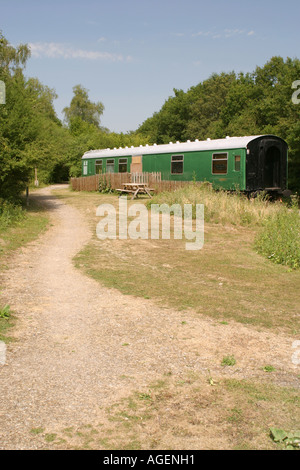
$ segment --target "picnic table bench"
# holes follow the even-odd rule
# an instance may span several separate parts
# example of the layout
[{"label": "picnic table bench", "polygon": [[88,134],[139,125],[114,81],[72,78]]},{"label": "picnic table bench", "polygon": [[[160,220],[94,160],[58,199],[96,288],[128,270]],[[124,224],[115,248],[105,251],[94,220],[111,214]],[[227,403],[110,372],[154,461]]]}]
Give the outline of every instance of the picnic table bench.
[{"label": "picnic table bench", "polygon": [[132,194],[132,199],[135,199],[138,195],[139,194],[147,194],[151,199],[152,197],[150,191],[154,191],[154,189],[149,188],[147,184],[148,183],[123,183],[123,188],[121,189],[117,189],[115,190],[120,192],[120,196],[118,197],[121,197],[123,193],[127,193]]}]

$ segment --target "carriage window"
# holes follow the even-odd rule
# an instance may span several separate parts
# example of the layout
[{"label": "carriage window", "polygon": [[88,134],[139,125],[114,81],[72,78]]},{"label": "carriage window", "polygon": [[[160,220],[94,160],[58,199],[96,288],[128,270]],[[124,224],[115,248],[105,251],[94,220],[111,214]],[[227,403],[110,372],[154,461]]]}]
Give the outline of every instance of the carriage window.
[{"label": "carriage window", "polygon": [[96,160],[95,163],[95,173],[97,174],[101,174],[102,172],[102,160]]},{"label": "carriage window", "polygon": [[241,157],[237,155],[235,157],[235,171],[240,171]]},{"label": "carriage window", "polygon": [[171,157],[171,174],[183,174],[183,164],[184,156],[182,155],[175,155]]},{"label": "carriage window", "polygon": [[107,160],[106,165],[106,172],[109,173],[114,173],[114,161],[113,159],[111,160]]},{"label": "carriage window", "polygon": [[127,172],[127,158],[120,158],[119,161],[119,173],[123,173]]},{"label": "carriage window", "polygon": [[87,175],[88,173],[88,163],[89,162],[85,161],[83,163],[83,175]]},{"label": "carriage window", "polygon": [[226,153],[221,153],[217,154],[213,154],[212,159],[212,173],[215,174],[227,174],[227,168],[228,158],[228,154]]}]

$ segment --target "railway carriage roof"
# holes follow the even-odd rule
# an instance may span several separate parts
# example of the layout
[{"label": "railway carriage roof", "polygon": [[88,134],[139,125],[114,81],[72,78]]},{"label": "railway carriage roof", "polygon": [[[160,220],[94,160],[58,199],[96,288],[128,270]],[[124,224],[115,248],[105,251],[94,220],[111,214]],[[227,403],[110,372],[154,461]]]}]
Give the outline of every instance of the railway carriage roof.
[{"label": "railway carriage roof", "polygon": [[[233,137],[227,137],[223,139],[218,139],[212,140],[208,139],[204,141],[195,140],[195,141],[180,142],[157,145],[147,145],[136,147],[123,147],[111,149],[105,149],[93,150],[86,152],[81,159],[91,159],[109,157],[124,157],[150,154],[181,153],[197,151],[214,150],[218,151],[230,149],[234,149],[247,148],[249,142],[260,137],[265,137],[260,135],[255,136]],[[267,136],[270,137],[277,137],[275,136]]]}]

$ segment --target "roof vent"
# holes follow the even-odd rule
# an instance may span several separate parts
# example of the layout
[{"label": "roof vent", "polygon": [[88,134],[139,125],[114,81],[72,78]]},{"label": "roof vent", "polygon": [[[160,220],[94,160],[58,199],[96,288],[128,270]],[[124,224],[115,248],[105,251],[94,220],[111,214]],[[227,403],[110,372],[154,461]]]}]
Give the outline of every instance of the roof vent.
[{"label": "roof vent", "polygon": [[197,139],[195,139],[195,142],[199,142],[199,140]]},{"label": "roof vent", "polygon": [[190,143],[190,140],[187,140],[187,143]]},{"label": "roof vent", "polygon": [[180,142],[181,141],[176,141],[176,144],[179,144]]},{"label": "roof vent", "polygon": [[229,139],[231,137],[227,136],[226,135],[226,139]]},{"label": "roof vent", "polygon": [[152,145],[157,146],[157,144],[155,143]]},{"label": "roof vent", "polygon": [[211,138],[207,138],[207,141],[211,141]]}]

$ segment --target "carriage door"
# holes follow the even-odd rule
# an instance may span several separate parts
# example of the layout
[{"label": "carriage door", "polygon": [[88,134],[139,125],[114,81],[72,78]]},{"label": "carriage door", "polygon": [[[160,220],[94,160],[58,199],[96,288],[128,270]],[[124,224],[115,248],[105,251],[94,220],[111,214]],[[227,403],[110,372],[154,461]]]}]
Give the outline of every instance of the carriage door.
[{"label": "carriage door", "polygon": [[271,145],[265,148],[264,163],[264,188],[276,188],[280,187],[280,167],[281,153],[278,147],[274,145]]},{"label": "carriage door", "polygon": [[142,173],[142,156],[133,156],[130,168],[130,172],[133,173]]}]

